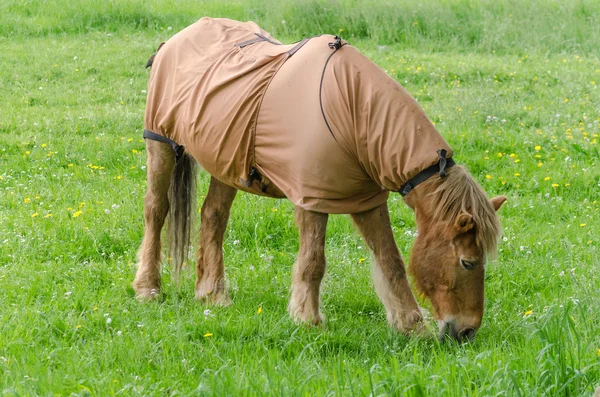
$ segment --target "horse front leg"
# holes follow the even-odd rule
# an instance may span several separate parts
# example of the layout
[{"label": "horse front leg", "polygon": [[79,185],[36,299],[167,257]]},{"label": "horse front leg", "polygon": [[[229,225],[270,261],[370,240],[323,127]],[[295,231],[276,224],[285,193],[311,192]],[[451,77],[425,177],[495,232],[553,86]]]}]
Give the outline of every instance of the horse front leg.
[{"label": "horse front leg", "polygon": [[147,156],[147,191],[144,202],[145,231],[142,243],[138,253],[138,267],[133,286],[138,299],[143,300],[156,298],[160,292],[161,248],[161,233],[169,208],[168,192],[175,160],[174,152],[170,146],[153,140],[146,140]]},{"label": "horse front leg", "polygon": [[237,189],[224,184],[211,176],[209,190],[202,206],[201,213],[200,242],[196,271],[197,277],[195,289],[195,298],[219,305],[230,305],[230,300],[226,291],[225,280],[225,273],[223,257],[223,240],[229,217],[232,204],[237,193]]},{"label": "horse front leg", "polygon": [[375,289],[386,310],[388,322],[399,330],[405,332],[413,330],[422,321],[422,315],[408,283],[404,264],[393,236],[388,212],[387,203],[371,210],[351,215],[365,242],[370,248],[374,254],[373,275]]},{"label": "horse front leg", "polygon": [[319,309],[320,301],[319,297],[321,282],[324,275],[326,265],[324,248],[328,215],[305,210],[299,207],[295,207],[295,220],[300,232],[300,250],[293,271],[293,280],[291,290],[291,297],[288,308],[291,317],[302,322],[310,322],[315,325],[322,323],[324,318]]}]

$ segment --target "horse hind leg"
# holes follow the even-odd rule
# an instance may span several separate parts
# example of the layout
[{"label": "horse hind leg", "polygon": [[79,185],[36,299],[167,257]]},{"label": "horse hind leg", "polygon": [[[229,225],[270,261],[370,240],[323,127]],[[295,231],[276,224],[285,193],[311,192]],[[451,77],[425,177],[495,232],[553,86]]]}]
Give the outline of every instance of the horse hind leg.
[{"label": "horse hind leg", "polygon": [[407,332],[416,328],[421,321],[422,315],[409,285],[403,261],[393,237],[393,233],[391,228],[387,204],[383,204],[371,210],[352,215],[353,220],[361,233],[366,244],[371,248],[374,257],[373,272],[373,278],[376,291],[386,310],[388,322],[400,331]]},{"label": "horse hind leg", "polygon": [[195,289],[195,295],[196,299],[219,305],[230,305],[230,300],[225,287],[225,273],[223,257],[223,242],[232,204],[237,192],[235,188],[224,184],[211,176],[209,190],[202,206],[201,213],[200,240],[197,265],[196,269],[197,277]]},{"label": "horse hind leg", "polygon": [[324,250],[328,215],[326,214],[308,211],[296,206],[295,210],[296,214],[295,218],[300,234],[300,248],[297,261],[294,266],[290,301],[287,309],[293,319],[318,325],[323,322],[324,318],[320,311],[320,287],[325,271],[326,263]]},{"label": "horse hind leg", "polygon": [[145,231],[142,243],[138,253],[138,267],[133,287],[139,300],[143,300],[156,298],[160,291],[161,282],[160,278],[161,260],[161,233],[169,208],[168,192],[175,160],[174,152],[170,146],[153,140],[146,140],[146,145],[148,157],[147,164],[147,191],[144,202]]}]

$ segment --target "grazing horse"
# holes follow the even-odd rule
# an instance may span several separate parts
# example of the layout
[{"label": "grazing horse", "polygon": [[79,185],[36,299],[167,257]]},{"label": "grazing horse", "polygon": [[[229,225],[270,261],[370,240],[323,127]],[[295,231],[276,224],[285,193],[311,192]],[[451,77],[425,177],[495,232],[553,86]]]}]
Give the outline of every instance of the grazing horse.
[{"label": "grazing horse", "polygon": [[453,163],[453,152],[413,98],[402,87],[365,56],[336,36],[322,35],[284,46],[252,22],[243,23],[224,19],[202,18],[167,41],[147,63],[151,68],[144,131],[148,157],[144,236],[139,255],[138,269],[133,286],[139,299],[152,299],[160,293],[161,230],[169,214],[171,252],[177,276],[187,256],[196,161],[212,176],[201,211],[200,243],[196,269],[195,298],[222,306],[230,303],[226,288],[222,248],[225,229],[237,190],[277,198],[287,198],[295,204],[295,219],[300,235],[300,250],[294,267],[289,312],[292,318],[317,325],[325,320],[320,311],[320,285],[325,272],[324,247],[328,214],[349,213],[373,255],[373,275],[376,292],[385,307],[388,323],[404,333],[419,327],[423,317],[408,283],[405,267],[392,233],[387,204],[388,192],[399,192],[416,215],[418,233],[408,267],[418,290],[430,299],[442,338],[447,334],[458,340],[472,340],[481,323],[484,305],[484,278],[486,258],[495,254],[501,228],[496,212],[507,198],[502,196],[489,199],[464,167]]}]

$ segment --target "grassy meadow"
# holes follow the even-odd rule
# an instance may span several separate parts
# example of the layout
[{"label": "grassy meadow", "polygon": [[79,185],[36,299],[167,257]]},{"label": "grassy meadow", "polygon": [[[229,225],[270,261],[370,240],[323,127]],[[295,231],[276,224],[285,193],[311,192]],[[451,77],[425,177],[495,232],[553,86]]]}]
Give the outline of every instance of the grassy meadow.
[{"label": "grassy meadow", "polygon": [[[429,2],[328,0],[297,1],[135,0],[3,0],[0,7],[0,389],[4,396],[120,395],[159,396],[231,395],[591,396],[600,384],[600,144],[600,2],[588,0],[434,0]],[[147,305],[136,302],[132,288],[136,252],[142,238],[146,154],[142,136],[147,76],[144,64],[159,43],[205,14],[255,21],[282,40],[290,42],[319,33],[341,34],[407,88],[417,99],[456,152],[455,160],[466,165],[490,195],[505,194],[509,200],[499,212],[504,229],[498,259],[487,266],[485,319],[474,343],[461,346],[402,336],[390,329],[371,282],[370,255],[347,216],[330,216],[326,253],[328,262],[322,297],[327,326],[318,328],[294,325],[286,311],[292,267],[298,246],[291,203],[239,194],[234,205],[224,247],[228,283],[233,305],[226,308],[205,307],[193,300],[194,271],[191,260],[179,290],[164,267],[164,299]],[[412,213],[397,194],[389,202],[396,239],[403,255],[408,258],[416,226]],[[201,172],[198,196],[206,193],[209,177]]]}]

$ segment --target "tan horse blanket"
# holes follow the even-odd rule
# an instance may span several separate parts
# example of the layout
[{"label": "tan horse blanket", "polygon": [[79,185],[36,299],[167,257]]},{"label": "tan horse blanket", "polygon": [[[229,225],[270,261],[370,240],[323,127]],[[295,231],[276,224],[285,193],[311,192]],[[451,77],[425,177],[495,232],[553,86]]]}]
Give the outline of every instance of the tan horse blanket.
[{"label": "tan horse blanket", "polygon": [[145,122],[145,129],[170,139],[183,146],[205,170],[222,182],[248,192],[275,197],[287,197],[296,205],[308,210],[327,213],[355,213],[371,209],[385,202],[389,191],[397,191],[418,173],[438,163],[438,150],[445,149],[447,158],[452,156],[451,149],[407,91],[375,64],[350,45],[331,35],[313,37],[292,45],[282,45],[253,22],[245,23],[223,19],[203,18],[169,39],[155,56],[150,77]]}]

